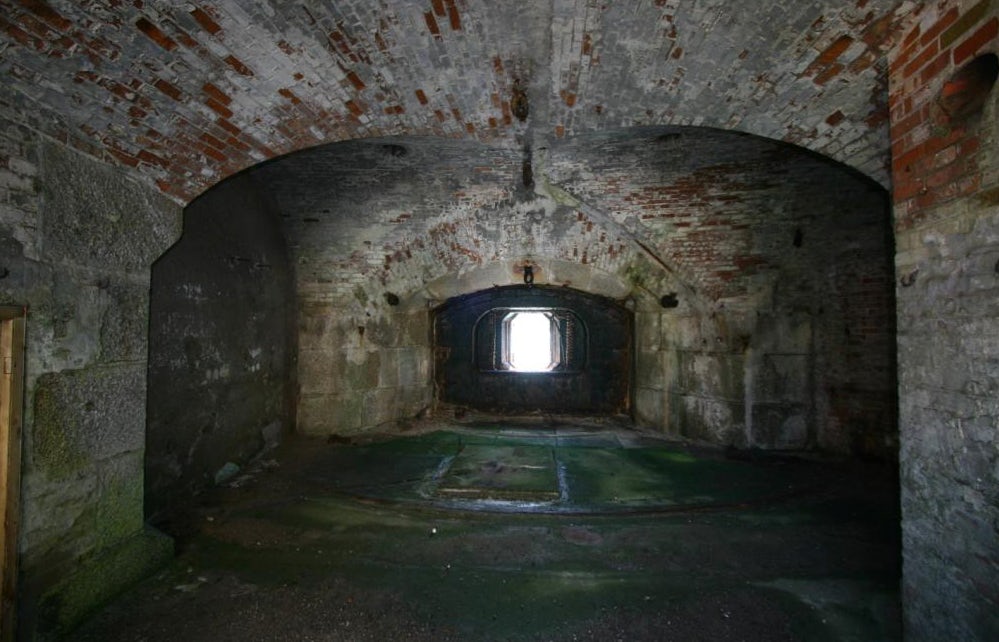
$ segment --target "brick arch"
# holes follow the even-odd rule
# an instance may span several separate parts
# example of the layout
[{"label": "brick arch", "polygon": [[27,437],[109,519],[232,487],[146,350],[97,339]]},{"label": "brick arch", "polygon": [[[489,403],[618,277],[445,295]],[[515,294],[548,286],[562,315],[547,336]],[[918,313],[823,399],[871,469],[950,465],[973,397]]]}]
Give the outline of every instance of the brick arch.
[{"label": "brick arch", "polygon": [[436,0],[426,3],[373,3],[362,0],[315,4],[263,3],[254,12],[236,0],[195,3],[118,3],[109,8],[90,3],[24,3],[10,8],[0,28],[3,51],[0,70],[12,99],[3,107],[43,133],[131,170],[184,204],[212,185],[262,161],[324,143],[390,135],[433,135],[517,148],[616,127],[642,125],[709,125],[794,142],[857,168],[888,185],[887,91],[885,55],[899,29],[921,13],[903,0],[839,1],[719,3],[704,7],[672,2],[586,4],[562,0],[511,7],[484,0]]}]

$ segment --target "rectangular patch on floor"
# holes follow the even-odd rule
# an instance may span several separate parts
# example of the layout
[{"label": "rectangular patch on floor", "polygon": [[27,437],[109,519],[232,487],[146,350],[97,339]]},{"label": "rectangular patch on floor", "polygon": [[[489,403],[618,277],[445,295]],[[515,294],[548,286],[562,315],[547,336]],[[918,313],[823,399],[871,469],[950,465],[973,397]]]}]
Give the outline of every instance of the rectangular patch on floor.
[{"label": "rectangular patch on floor", "polygon": [[443,497],[511,501],[549,501],[556,500],[560,497],[556,464],[551,447],[520,445],[513,446],[467,445],[456,457],[438,484],[436,494]]}]

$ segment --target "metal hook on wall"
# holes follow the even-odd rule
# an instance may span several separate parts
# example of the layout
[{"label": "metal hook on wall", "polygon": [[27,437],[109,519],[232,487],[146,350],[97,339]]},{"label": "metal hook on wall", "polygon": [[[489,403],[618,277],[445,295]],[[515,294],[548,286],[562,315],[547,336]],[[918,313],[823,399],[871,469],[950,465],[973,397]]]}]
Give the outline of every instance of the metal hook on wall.
[{"label": "metal hook on wall", "polygon": [[523,279],[525,284],[529,286],[529,287],[533,285],[534,279],[533,266],[525,265],[523,269]]}]

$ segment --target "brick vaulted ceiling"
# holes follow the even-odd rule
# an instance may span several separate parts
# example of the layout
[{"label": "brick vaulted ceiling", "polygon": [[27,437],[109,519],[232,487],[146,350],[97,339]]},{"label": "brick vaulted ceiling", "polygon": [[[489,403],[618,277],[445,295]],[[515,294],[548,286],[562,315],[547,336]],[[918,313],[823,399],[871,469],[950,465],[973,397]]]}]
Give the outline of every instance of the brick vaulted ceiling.
[{"label": "brick vaulted ceiling", "polygon": [[895,0],[523,0],[209,0],[194,2],[150,0],[0,0],[0,74],[3,78],[0,109],[32,114],[36,129],[97,156],[132,167],[183,203],[223,178],[269,158],[328,142],[377,136],[426,135],[473,139],[499,147],[551,144],[582,133],[645,125],[694,125],[737,130],[797,144],[852,166],[887,186],[889,161],[886,53],[903,26],[918,16],[924,3]]}]

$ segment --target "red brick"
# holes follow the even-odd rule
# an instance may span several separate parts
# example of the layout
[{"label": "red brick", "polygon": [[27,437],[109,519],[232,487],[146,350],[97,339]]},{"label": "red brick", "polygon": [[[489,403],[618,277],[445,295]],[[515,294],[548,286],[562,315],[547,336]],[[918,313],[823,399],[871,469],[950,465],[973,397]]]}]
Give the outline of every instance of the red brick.
[{"label": "red brick", "polygon": [[106,151],[120,162],[131,167],[136,167],[140,164],[140,160],[134,156],[123,151],[109,146]]},{"label": "red brick", "polygon": [[836,63],[824,69],[825,70],[815,77],[814,83],[818,85],[823,85],[836,76],[844,69],[843,65]]},{"label": "red brick", "polygon": [[177,43],[165,34],[160,28],[144,17],[136,21],[135,25],[139,30],[165,50],[171,51],[177,47]]},{"label": "red brick", "polygon": [[426,24],[430,32],[436,39],[441,40],[441,33],[438,25],[433,13],[431,12],[425,12],[424,15]]},{"label": "red brick", "polygon": [[901,180],[895,179],[893,187],[893,195],[892,193],[893,202],[902,202],[914,197],[920,193],[924,189],[924,185],[922,179],[913,179]]},{"label": "red brick", "polygon": [[955,22],[958,18],[960,14],[957,8],[952,8],[939,18],[936,23],[929,28],[920,39],[920,43],[924,46],[932,40],[938,37],[941,33]]},{"label": "red brick", "polygon": [[937,77],[943,71],[949,67],[950,61],[950,52],[944,51],[933,60],[933,61],[923,68],[919,75],[921,82],[925,84]]},{"label": "red brick", "polygon": [[220,32],[222,28],[208,13],[199,7],[195,7],[190,13],[193,18],[197,21],[202,28],[210,34],[214,35]]},{"label": "red brick", "polygon": [[981,27],[971,36],[956,47],[953,53],[953,61],[955,65],[960,65],[966,60],[981,50],[986,44],[995,39],[999,31],[999,18],[993,17],[991,20]]},{"label": "red brick", "polygon": [[346,76],[357,92],[364,90],[366,86],[357,73],[352,70],[346,72]]},{"label": "red brick", "polygon": [[969,31],[986,16],[990,8],[991,0],[981,0],[978,3],[966,11],[957,21],[954,25],[941,34],[940,39],[941,48],[946,48],[955,42],[965,33]]},{"label": "red brick", "polygon": [[199,138],[204,142],[213,147],[219,150],[225,150],[226,146],[224,142],[213,136],[207,133],[202,133]]},{"label": "red brick", "polygon": [[22,29],[18,26],[8,21],[0,15],[0,29],[22,45],[28,47],[41,51],[45,48],[45,42],[41,39],[33,36]]},{"label": "red brick", "polygon": [[294,92],[287,88],[283,88],[278,91],[279,94],[291,102],[292,104],[297,105],[302,102]]},{"label": "red brick", "polygon": [[912,76],[922,68],[926,64],[937,56],[939,49],[937,42],[933,41],[914,58],[910,63],[906,65],[903,71],[903,77],[907,78]]},{"label": "red brick", "polygon": [[211,83],[207,83],[202,86],[203,92],[224,105],[229,105],[233,99],[215,85]]},{"label": "red brick", "polygon": [[168,168],[169,165],[168,161],[145,149],[138,152],[137,157],[140,161],[150,165],[155,165],[164,168]]},{"label": "red brick", "polygon": [[455,0],[444,0],[447,10],[450,25],[452,30],[459,31],[462,29],[460,15],[455,4]]},{"label": "red brick", "polygon": [[426,95],[422,89],[419,89],[414,92],[417,98],[421,105],[425,105],[429,103]]},{"label": "red brick", "polygon": [[21,14],[16,18],[22,27],[30,33],[46,41],[55,41],[57,36],[57,32],[53,30],[42,21],[37,19],[33,16],[28,14]]},{"label": "red brick", "polygon": [[216,122],[218,126],[225,130],[234,136],[239,136],[243,131],[224,118],[219,118]]},{"label": "red brick", "polygon": [[968,171],[966,163],[960,162],[953,163],[942,168],[931,174],[927,179],[926,184],[929,189],[937,189],[943,186],[953,183],[958,179],[966,175]]},{"label": "red brick", "polygon": [[44,2],[40,0],[19,0],[20,4],[36,15],[48,24],[61,31],[66,32],[72,29],[72,23]]},{"label": "red brick", "polygon": [[224,154],[208,145],[202,145],[198,147],[204,154],[217,161],[222,162],[226,162],[227,158]]},{"label": "red brick", "polygon": [[837,60],[850,46],[854,40],[851,36],[845,35],[839,38],[818,55],[813,64],[818,64],[824,66],[831,64]]},{"label": "red brick", "polygon": [[181,44],[189,49],[196,50],[200,48],[200,44],[182,29],[174,23],[167,20],[164,24],[168,25],[174,34],[174,36]]},{"label": "red brick", "polygon": [[255,76],[254,75],[253,71],[237,58],[233,55],[229,55],[224,60],[231,68],[241,75],[249,77]]},{"label": "red brick", "polygon": [[915,54],[921,50],[921,46],[918,42],[914,42],[910,45],[904,47],[899,55],[893,59],[889,67],[889,74],[893,76],[904,66],[908,63]]},{"label": "red brick", "polygon": [[213,98],[208,98],[205,102],[206,105],[220,116],[224,118],[230,118],[233,116],[233,112],[224,105]]},{"label": "red brick", "polygon": [[183,94],[180,89],[168,82],[162,79],[158,79],[152,84],[160,91],[164,94],[173,99],[179,101],[183,98]]}]

